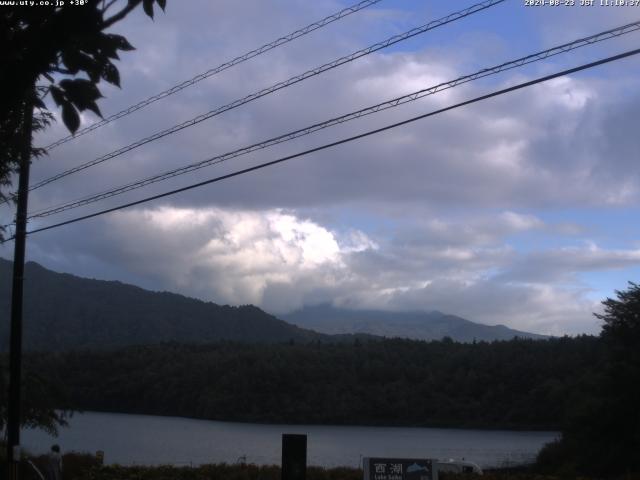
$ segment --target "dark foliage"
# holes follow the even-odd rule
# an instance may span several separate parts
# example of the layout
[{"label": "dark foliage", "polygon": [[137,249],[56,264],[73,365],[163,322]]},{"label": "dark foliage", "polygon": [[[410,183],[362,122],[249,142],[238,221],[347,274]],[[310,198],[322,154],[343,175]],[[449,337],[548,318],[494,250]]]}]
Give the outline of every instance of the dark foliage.
[{"label": "dark foliage", "polygon": [[[281,469],[276,466],[238,465],[216,464],[214,465],[205,465],[193,468],[187,467],[160,466],[156,467],[132,467],[110,466],[85,470],[84,474],[72,477],[78,480],[281,480]],[[362,480],[362,470],[350,468],[339,468],[327,469],[316,467],[308,467],[306,474],[307,480]]]},{"label": "dark foliage", "polygon": [[601,336],[603,359],[587,381],[585,394],[573,407],[569,413],[561,441],[547,447],[541,453],[540,464],[551,470],[555,469],[567,473],[590,474],[609,476],[640,472],[640,286],[632,283],[626,291],[616,291],[617,299],[607,299],[603,303],[605,309],[604,314],[596,316],[604,322]]},{"label": "dark foliage", "polygon": [[[29,428],[40,428],[53,435],[57,434],[59,427],[66,426],[70,412],[63,410],[54,410],[51,406],[68,403],[69,399],[65,395],[64,386],[36,371],[30,370],[23,375],[22,382],[22,427]],[[4,357],[0,361],[0,432],[6,426],[8,403],[8,365]]]},{"label": "dark foliage", "polygon": [[[90,478],[95,479],[95,475],[100,472],[100,464],[95,456],[87,453],[68,452],[63,455],[63,476],[65,480],[76,480],[82,478]],[[20,479],[25,480],[42,480],[38,473],[46,475],[49,460],[47,455],[39,455],[35,456],[26,451],[22,460],[19,465]],[[0,440],[0,472],[6,471],[6,444]],[[98,478],[110,478],[109,476]]]},{"label": "dark foliage", "polygon": [[194,346],[173,344],[151,347],[134,347],[112,352],[79,352],[31,355],[27,359],[30,368],[66,386],[70,402],[59,407],[89,410],[181,416],[235,421],[340,424],[368,424],[557,429],[573,406],[584,394],[584,383],[601,358],[601,341],[587,336],[543,341],[523,340],[488,343],[464,344],[443,341],[430,343],[402,340],[345,344],[299,344],[253,345],[232,343]]},{"label": "dark foliage", "polygon": [[[66,480],[72,480],[79,479],[98,471],[100,464],[95,455],[85,453],[71,452],[63,453],[63,478]],[[46,473],[49,461],[48,455],[39,455],[37,456],[27,456],[41,473]],[[27,466],[24,470],[26,475],[20,477],[29,480],[41,480],[31,466]]]},{"label": "dark foliage", "polygon": [[[102,80],[120,87],[120,76],[112,60],[119,59],[119,52],[133,49],[125,37],[105,32],[112,26],[142,4],[146,14],[152,17],[154,3],[164,10],[167,0],[128,0],[118,1],[86,0],[84,5],[75,8],[69,6],[13,7],[5,6],[0,11],[0,98],[0,187],[9,185],[11,174],[17,170],[20,154],[26,148],[31,149],[30,141],[26,146],[23,131],[25,105],[32,105],[37,109],[36,120],[46,114],[43,98],[50,93],[55,104],[60,108],[63,121],[71,132],[75,132],[80,124],[79,112],[89,110],[101,116],[97,102],[102,96],[97,84]],[[43,153],[35,149],[32,154]]]},{"label": "dark foliage", "polygon": [[[112,60],[119,59],[118,51],[129,51],[135,48],[122,36],[104,31],[125,17],[141,3],[147,15],[153,18],[153,6],[156,2],[161,8],[165,8],[166,0],[129,0],[122,2],[88,0],[81,8],[58,7],[44,8],[4,8],[0,17],[0,33],[3,45],[1,60],[3,67],[0,79],[2,106],[22,106],[26,95],[31,92],[37,81],[46,79],[49,83],[46,93],[51,93],[53,100],[61,109],[64,123],[73,133],[79,126],[79,111],[90,110],[101,116],[96,102],[102,96],[97,85],[102,79],[120,87],[119,73]],[[109,9],[117,5],[120,9],[112,14]],[[36,106],[45,108],[41,100],[36,100]],[[84,74],[88,78],[75,78]]]}]

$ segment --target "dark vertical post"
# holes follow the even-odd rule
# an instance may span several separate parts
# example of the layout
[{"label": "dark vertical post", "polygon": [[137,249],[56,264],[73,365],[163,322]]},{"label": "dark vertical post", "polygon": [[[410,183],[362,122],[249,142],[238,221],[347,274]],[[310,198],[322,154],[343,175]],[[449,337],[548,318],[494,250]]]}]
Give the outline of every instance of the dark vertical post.
[{"label": "dark vertical post", "polygon": [[306,480],[307,443],[307,436],[302,434],[282,434],[282,469],[281,480]]},{"label": "dark vertical post", "polygon": [[20,444],[20,426],[21,410],[20,406],[22,343],[23,284],[25,253],[27,211],[33,112],[33,105],[31,96],[35,93],[30,89],[24,106],[23,121],[23,140],[19,171],[19,182],[16,217],[16,221],[11,310],[10,350],[9,361],[10,376],[9,383],[9,398],[7,431],[8,435],[7,454],[11,480],[18,480],[18,463],[20,459],[14,457],[15,450]]}]

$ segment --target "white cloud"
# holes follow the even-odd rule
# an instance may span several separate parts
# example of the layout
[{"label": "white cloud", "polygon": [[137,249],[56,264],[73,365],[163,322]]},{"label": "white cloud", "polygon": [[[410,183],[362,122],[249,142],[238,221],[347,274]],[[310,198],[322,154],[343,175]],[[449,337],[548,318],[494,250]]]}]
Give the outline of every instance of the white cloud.
[{"label": "white cloud", "polygon": [[[343,245],[338,235],[311,221],[280,210],[256,211],[226,210],[217,208],[193,209],[165,207],[156,209],[122,212],[108,221],[113,232],[124,232],[117,239],[119,252],[126,252],[123,259],[135,273],[160,277],[163,284],[184,292],[221,303],[269,305],[276,301],[265,297],[274,285],[297,292],[297,300],[292,298],[294,304],[286,305],[286,310],[298,307],[307,290],[336,287],[336,282],[347,275],[343,259],[350,252],[374,248],[375,244],[362,231],[353,230],[346,236],[347,242]],[[159,268],[156,259],[163,256],[163,265]]]},{"label": "white cloud", "polygon": [[602,249],[592,242],[588,242],[585,246],[576,247],[572,246],[535,252],[522,256],[510,265],[508,269],[502,274],[502,278],[512,281],[517,281],[533,283],[554,282],[571,280],[575,281],[576,275],[582,272],[589,272],[598,271],[602,272],[633,267],[640,265],[640,250]]},{"label": "white cloud", "polygon": [[61,233],[48,236],[46,252],[35,251],[34,259],[45,264],[111,264],[125,266],[124,273],[114,273],[115,278],[147,279],[154,288],[175,291],[219,303],[243,304],[253,303],[275,313],[282,313],[309,304],[327,301],[356,308],[439,310],[489,324],[502,323],[514,328],[550,334],[597,332],[597,323],[591,314],[599,305],[590,298],[591,290],[579,280],[582,273],[627,268],[640,264],[640,250],[606,250],[592,242],[579,247],[539,249],[523,254],[508,243],[511,236],[534,230],[543,233],[554,230],[534,215],[508,211],[482,217],[451,220],[436,218],[398,230],[391,239],[352,228],[335,230],[291,210],[272,209],[263,211],[214,208],[182,208],[166,206],[121,212],[105,219],[70,241]]}]

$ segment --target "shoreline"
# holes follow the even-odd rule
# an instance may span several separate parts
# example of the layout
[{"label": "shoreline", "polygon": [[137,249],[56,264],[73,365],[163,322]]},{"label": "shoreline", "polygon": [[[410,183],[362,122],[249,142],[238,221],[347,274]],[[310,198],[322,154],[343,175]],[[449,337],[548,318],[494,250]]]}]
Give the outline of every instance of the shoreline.
[{"label": "shoreline", "polygon": [[462,424],[453,425],[448,423],[424,425],[420,424],[390,424],[382,423],[376,424],[366,423],[341,423],[283,422],[266,420],[262,421],[251,420],[219,419],[163,414],[135,412],[127,412],[111,410],[90,410],[72,410],[74,416],[80,414],[97,414],[122,415],[199,421],[229,424],[234,424],[281,427],[301,427],[308,426],[312,427],[351,428],[390,428],[442,430],[458,430],[482,432],[533,433],[560,434],[560,427],[537,428],[533,426],[487,426],[475,424],[466,425]]}]

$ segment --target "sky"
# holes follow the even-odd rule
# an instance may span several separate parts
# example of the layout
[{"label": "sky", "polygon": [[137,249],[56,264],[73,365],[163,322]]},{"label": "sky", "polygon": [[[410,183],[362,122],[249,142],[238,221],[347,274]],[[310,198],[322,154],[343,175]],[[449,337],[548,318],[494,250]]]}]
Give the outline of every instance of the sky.
[{"label": "sky", "polygon": [[[640,177],[638,125],[640,57],[636,56],[556,79],[250,173],[159,200],[29,236],[26,257],[50,269],[98,279],[118,280],[150,289],[175,292],[221,304],[254,304],[276,315],[321,302],[354,309],[437,310],[482,323],[553,335],[598,334],[601,301],[639,278],[640,268]],[[220,154],[551,47],[640,19],[640,6],[563,5],[526,6],[524,0],[508,0],[489,9],[415,37],[279,91],[32,192],[29,211],[36,211]],[[33,162],[31,177],[34,183],[310,69],[473,4],[466,1],[383,0],[377,4],[212,77],[133,114],[51,150],[49,156]],[[352,4],[338,1],[272,0],[169,1],[165,14],[157,12],[153,22],[139,10],[111,30],[127,37],[137,50],[120,55],[121,89],[103,84],[100,108],[106,116]],[[94,204],[30,222],[31,230],[218,176],[374,129],[532,79],[639,47],[640,33],[636,32],[453,88],[429,97]],[[35,137],[36,145],[45,145],[67,134],[61,121]],[[93,113],[82,114],[83,127],[99,120]],[[13,244],[3,245],[0,255],[12,259]],[[13,211],[3,206],[2,222],[12,221]]]}]

